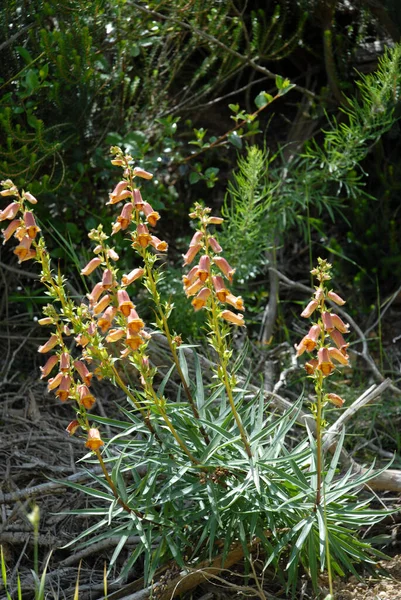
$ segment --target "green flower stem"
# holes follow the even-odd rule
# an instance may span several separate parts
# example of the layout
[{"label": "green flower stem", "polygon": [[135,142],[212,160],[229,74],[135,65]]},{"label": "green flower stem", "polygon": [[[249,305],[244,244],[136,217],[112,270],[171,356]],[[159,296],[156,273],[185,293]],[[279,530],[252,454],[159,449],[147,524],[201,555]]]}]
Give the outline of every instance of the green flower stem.
[{"label": "green flower stem", "polygon": [[139,412],[140,412],[144,422],[147,427],[152,434],[161,444],[161,441],[158,435],[150,421],[148,416],[144,408],[140,404],[132,393],[129,389],[124,383],[115,366],[113,364],[112,369],[115,380],[117,384],[131,400]]},{"label": "green flower stem", "polygon": [[[199,413],[181,367],[178,356],[175,344],[170,331],[167,318],[160,301],[159,293],[158,293],[151,266],[146,259],[146,251],[144,251],[142,255],[146,269],[146,274],[149,286],[149,290],[155,304],[159,319],[162,324],[164,333],[168,343],[177,372],[182,382],[183,388],[195,418],[199,421]],[[210,438],[202,426],[200,426],[200,430],[207,444],[210,444]]]},{"label": "green flower stem", "polygon": [[106,480],[115,498],[120,505],[129,513],[133,513],[138,517],[142,519],[143,515],[129,507],[120,496],[108,472],[99,449],[97,449],[92,451],[95,453],[101,467]]},{"label": "green flower stem", "polygon": [[[217,302],[214,288],[210,277],[208,277],[207,284],[210,290],[210,301],[209,322],[210,328],[215,338],[215,343],[213,346],[217,353],[220,361],[221,375],[219,377],[225,387],[231,410],[240,433],[241,438],[247,454],[248,458],[252,459],[252,453],[248,438],[239,415],[236,409],[233,394],[230,375],[227,368],[228,360],[227,356],[229,352],[227,345],[220,329],[219,316],[218,318],[219,308]],[[209,257],[212,263],[212,257],[210,254],[208,239],[209,236],[206,225],[202,222],[202,230],[206,241],[205,248],[205,252]]]},{"label": "green flower stem", "polygon": [[321,503],[322,472],[322,410],[323,388],[323,374],[318,370],[316,377],[315,387],[317,404],[316,405],[316,438],[317,458],[317,462],[316,466],[317,470],[317,484],[316,489],[315,510]]},{"label": "green flower stem", "polygon": [[185,443],[179,435],[174,426],[170,420],[164,408],[163,404],[163,400],[160,400],[156,393],[154,389],[151,381],[143,374],[145,382],[145,391],[146,393],[158,408],[162,417],[171,433],[178,444],[183,451],[188,457],[194,465],[199,465],[201,464],[199,460],[195,458],[188,448]]},{"label": "green flower stem", "polygon": [[215,349],[219,357],[220,362],[221,374],[220,378],[225,387],[231,410],[235,420],[248,457],[252,459],[252,452],[249,444],[247,435],[235,406],[231,382],[231,378],[227,368],[227,357],[228,349],[224,338],[221,333],[218,315],[218,309],[212,284],[209,284],[211,291],[211,312],[212,318],[210,321],[211,328],[216,340],[216,345]]}]

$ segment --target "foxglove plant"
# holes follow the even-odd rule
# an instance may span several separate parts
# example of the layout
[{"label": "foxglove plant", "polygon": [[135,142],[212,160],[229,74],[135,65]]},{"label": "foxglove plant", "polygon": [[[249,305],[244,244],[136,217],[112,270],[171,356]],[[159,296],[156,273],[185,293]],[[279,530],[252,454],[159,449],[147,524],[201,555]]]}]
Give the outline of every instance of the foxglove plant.
[{"label": "foxglove plant", "polygon": [[229,329],[223,321],[240,326],[245,326],[243,315],[226,308],[227,304],[240,311],[244,311],[243,298],[234,296],[228,288],[226,282],[232,283],[235,270],[230,266],[226,259],[219,255],[223,250],[209,230],[209,225],[219,225],[223,222],[222,218],[210,215],[211,209],[197,203],[189,218],[199,220],[199,225],[191,240],[188,251],[184,256],[184,266],[191,265],[196,256],[200,254],[199,262],[183,277],[184,291],[188,297],[193,297],[192,304],[195,311],[206,310],[209,330],[209,341],[218,358],[217,376],[225,388],[232,413],[237,425],[248,458],[252,459],[252,453],[247,435],[235,405],[233,391],[236,385],[235,373],[230,372],[229,367],[232,356],[232,350],[228,347],[227,340]]},{"label": "foxglove plant", "polygon": [[[316,465],[317,477],[315,503],[315,510],[321,505],[324,494],[324,459],[322,445],[325,424],[324,415],[324,409],[330,403],[337,407],[342,407],[344,400],[337,394],[326,391],[326,380],[336,369],[336,365],[349,365],[349,357],[347,351],[348,345],[342,335],[349,333],[349,325],[343,322],[341,318],[326,305],[328,300],[340,306],[344,305],[345,301],[335,292],[327,288],[331,279],[331,271],[332,265],[319,257],[317,266],[310,273],[317,278],[318,284],[315,288],[314,296],[300,315],[304,318],[314,318],[314,322],[307,333],[296,347],[296,355],[301,356],[306,352],[312,355],[305,364],[305,370],[313,382],[315,391],[315,401],[311,403],[311,410],[316,422]],[[329,543],[328,542],[329,537],[326,532],[327,565],[329,578],[330,594],[333,594],[333,589]]]},{"label": "foxglove plant", "polygon": [[[339,305],[345,302],[328,287],[331,266],[321,259],[313,274],[319,279],[314,296],[302,314],[303,318],[318,316],[297,347],[297,355],[310,354],[305,367],[315,386],[315,399],[311,408],[316,420],[316,448],[305,440],[292,450],[286,447],[286,437],[297,417],[297,405],[278,418],[268,410],[263,391],[246,400],[244,386],[238,379],[229,339],[233,326],[244,327],[244,301],[231,290],[235,270],[224,257],[214,229],[224,221],[198,202],[189,216],[198,223],[183,261],[189,269],[183,278],[184,290],[195,311],[204,311],[215,361],[213,384],[204,385],[199,359],[194,351],[195,378],[190,376],[181,337],[170,330],[169,319],[174,304],[161,298],[157,285],[163,275],[156,262],[167,250],[167,243],[153,233],[161,217],[143,197],[136,181],[152,179],[150,172],[132,166],[132,158],[114,146],[112,164],[122,169],[122,176],[109,197],[109,206],[121,205],[109,237],[100,225],[88,234],[94,246],[92,259],[81,269],[82,276],[96,279],[84,301],[77,303],[67,295],[64,276],[53,271],[43,237],[31,208],[37,201],[29,192],[21,191],[10,180],[4,181],[0,195],[13,200],[0,213],[0,221],[9,222],[3,233],[5,243],[14,237],[17,242],[14,252],[20,262],[35,260],[41,265],[41,281],[51,299],[39,324],[51,328],[50,338],[40,346],[39,353],[50,356],[41,368],[41,376],[60,401],[72,404],[76,414],[66,429],[70,435],[83,435],[84,443],[100,464],[106,481],[93,477],[106,488],[97,497],[108,503],[98,524],[77,536],[80,540],[102,526],[109,531],[93,538],[116,534],[124,536],[111,560],[112,566],[133,528],[140,533],[141,543],[126,563],[125,574],[143,552],[145,556],[145,578],[150,581],[161,561],[173,557],[183,569],[187,562],[181,549],[192,550],[192,561],[197,561],[201,554],[213,557],[224,539],[224,557],[238,539],[247,557],[250,543],[263,544],[267,565],[273,562],[276,569],[291,543],[293,547],[288,564],[288,589],[296,587],[298,564],[309,566],[313,585],[317,586],[317,548],[321,567],[326,563],[331,583],[331,563],[340,572],[347,567],[347,560],[373,562],[379,555],[353,537],[362,520],[374,523],[383,516],[363,511],[364,503],[348,509],[349,493],[370,479],[370,472],[352,481],[332,481],[340,453],[334,455],[326,476],[322,444],[325,406],[330,403],[341,407],[343,398],[326,390],[326,381],[337,365],[349,364],[345,336],[349,328],[327,305],[329,300]],[[173,365],[161,383],[155,380],[156,370],[151,361],[149,345],[151,335],[135,305],[132,286],[143,283],[153,302],[156,325],[167,341]],[[127,421],[112,420],[92,414],[96,405],[93,378],[109,380],[125,392],[131,411],[121,407]],[[130,271],[121,275],[117,266],[119,258],[111,240],[121,232],[127,237],[138,260]],[[173,369],[181,381],[176,401],[170,402],[163,391]],[[106,444],[97,423],[107,423],[123,430]],[[134,386],[126,378],[123,366],[127,365],[139,374]],[[71,486],[96,497],[96,489],[70,482]],[[127,485],[121,473],[130,472],[134,483]],[[346,519],[350,529],[339,529],[338,520]],[[150,541],[154,534],[160,541],[155,552]],[[308,469],[316,456],[316,475]],[[137,469],[146,466],[146,473],[139,476]],[[330,562],[330,543],[335,557]],[[141,434],[133,440],[132,432]]]}]

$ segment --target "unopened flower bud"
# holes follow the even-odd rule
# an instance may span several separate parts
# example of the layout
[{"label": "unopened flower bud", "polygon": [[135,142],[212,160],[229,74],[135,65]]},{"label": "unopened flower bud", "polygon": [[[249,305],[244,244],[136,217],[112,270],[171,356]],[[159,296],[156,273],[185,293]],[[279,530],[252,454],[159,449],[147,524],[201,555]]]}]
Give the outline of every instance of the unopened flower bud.
[{"label": "unopened flower bud", "polygon": [[349,332],[349,325],[343,322],[341,318],[336,314],[332,313],[332,319],[333,325],[339,332],[345,334]]},{"label": "unopened flower bud", "polygon": [[325,331],[329,332],[333,330],[334,328],[332,317],[331,313],[324,311],[322,314],[322,319]]},{"label": "unopened flower bud", "polygon": [[244,317],[240,314],[236,314],[229,310],[223,310],[220,316],[227,321],[236,325],[241,326],[245,326]]},{"label": "unopened flower bud", "polygon": [[319,287],[316,291],[314,295],[316,301],[317,300],[319,302],[324,299],[325,296],[324,291],[323,289]]},{"label": "unopened flower bud", "polygon": [[210,224],[219,225],[223,223],[224,221],[224,219],[220,217],[215,216],[211,216],[207,218],[207,223]]},{"label": "unopened flower bud", "polygon": [[[13,185],[7,189],[0,191],[0,195],[3,197],[16,196],[18,193],[18,188],[14,185]],[[6,182],[0,182],[3,184]]]},{"label": "unopened flower bud", "polygon": [[60,355],[60,370],[63,372],[68,372],[70,368],[70,354],[67,352],[65,352]]},{"label": "unopened flower bud", "polygon": [[340,306],[344,305],[346,302],[346,301],[342,299],[339,295],[332,291],[329,291],[328,294],[328,298],[334,302],[336,304]]},{"label": "unopened flower bud", "polygon": [[126,189],[128,185],[128,181],[120,181],[116,186],[113,191],[113,192],[109,194],[109,202],[106,204],[114,204],[119,202],[122,200],[127,198],[131,196],[131,192],[130,191]]},{"label": "unopened flower bud", "polygon": [[196,246],[201,243],[202,240],[204,235],[202,231],[196,231],[191,240],[189,246],[190,247]]},{"label": "unopened flower bud", "polygon": [[344,403],[344,399],[343,399],[338,395],[334,393],[329,393],[325,395],[325,399],[329,401],[334,405],[337,407],[342,407]]},{"label": "unopened flower bud", "polygon": [[134,177],[137,176],[144,179],[149,180],[153,178],[153,174],[149,172],[148,172],[143,169],[139,167],[135,167],[133,170],[133,175]]},{"label": "unopened flower bud", "polygon": [[0,211],[0,221],[6,220],[10,220],[14,219],[18,212],[20,208],[20,206],[18,202],[14,202],[10,204],[4,209],[5,210]]},{"label": "unopened flower bud", "polygon": [[38,352],[41,353],[46,353],[53,349],[58,343],[59,342],[58,337],[57,335],[52,335],[48,341],[43,345],[42,345],[38,348]]},{"label": "unopened flower bud", "polygon": [[93,307],[93,315],[97,315],[101,313],[107,308],[110,303],[111,299],[111,296],[107,294],[107,295],[103,296]]},{"label": "unopened flower bud", "polygon": [[119,256],[115,250],[111,248],[110,247],[107,251],[107,255],[110,259],[114,261],[118,261],[119,260]]},{"label": "unopened flower bud", "polygon": [[345,355],[346,355],[349,344],[345,342],[345,341],[342,335],[338,330],[334,329],[329,333],[329,334],[332,339],[339,350]]},{"label": "unopened flower bud", "polygon": [[49,317],[45,317],[43,318],[38,320],[39,325],[43,326],[48,325],[52,325],[54,322],[53,318]]},{"label": "unopened flower bud", "polygon": [[95,257],[81,270],[81,274],[86,276],[92,273],[102,262],[101,258],[97,257]]},{"label": "unopened flower bud", "polygon": [[222,248],[215,238],[210,236],[208,240],[213,252],[217,253],[221,253],[222,252]]},{"label": "unopened flower bud", "polygon": [[221,257],[215,257],[214,256],[213,261],[227,279],[231,282],[233,278],[234,272],[235,274],[235,269],[231,267],[225,258]]},{"label": "unopened flower bud", "polygon": [[30,192],[23,192],[23,198],[29,202],[29,203],[33,204],[37,204],[38,201],[37,200]]},{"label": "unopened flower bud", "polygon": [[55,366],[59,361],[59,357],[55,354],[50,357],[47,361],[43,367],[40,367],[41,372],[41,376],[40,378],[42,379],[48,376]]},{"label": "unopened flower bud", "polygon": [[187,265],[191,264],[196,255],[200,250],[202,246],[200,244],[196,244],[188,249],[187,254],[183,255],[184,261],[184,266]]},{"label": "unopened flower bud", "polygon": [[302,312],[300,316],[306,318],[310,317],[318,306],[318,304],[319,304],[317,300],[312,300],[306,307]]},{"label": "unopened flower bud", "polygon": [[101,294],[103,293],[104,289],[102,282],[98,282],[94,287],[90,294],[87,295],[91,305],[92,305],[97,302]]},{"label": "unopened flower bud", "polygon": [[131,284],[138,279],[143,276],[144,272],[144,268],[136,268],[128,274],[122,276],[122,285],[127,286]]},{"label": "unopened flower bud", "polygon": [[4,238],[3,244],[5,244],[20,226],[22,221],[20,219],[16,219],[12,221],[11,222],[5,230],[3,230],[2,234]]},{"label": "unopened flower bud", "polygon": [[75,368],[84,384],[88,385],[89,387],[93,376],[93,375],[88,369],[85,363],[82,361],[77,360],[73,362]]}]

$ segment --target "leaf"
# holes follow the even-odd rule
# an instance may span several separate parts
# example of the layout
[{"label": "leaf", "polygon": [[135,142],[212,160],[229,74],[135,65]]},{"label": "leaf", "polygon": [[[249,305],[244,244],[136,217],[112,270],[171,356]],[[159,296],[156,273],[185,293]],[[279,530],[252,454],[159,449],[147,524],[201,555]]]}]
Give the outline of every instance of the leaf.
[{"label": "leaf", "polygon": [[193,172],[195,171],[191,172],[189,179],[190,184],[193,185],[200,181],[201,177],[201,175],[197,172]]},{"label": "leaf", "polygon": [[269,104],[274,100],[273,96],[267,93],[267,92],[261,91],[256,97],[254,101],[255,101],[256,106],[260,109]]},{"label": "leaf", "polygon": [[189,379],[188,366],[185,355],[184,349],[180,348],[178,349],[179,361],[180,365],[185,381],[188,386],[190,385]]},{"label": "leaf", "polygon": [[203,381],[200,362],[197,352],[193,349],[193,355],[195,368],[196,386],[196,401],[199,414],[202,419],[206,418],[205,417],[205,399]]},{"label": "leaf", "polygon": [[[278,92],[278,96],[282,96],[289,92],[289,91],[295,87],[295,84],[290,84],[289,82],[289,84],[281,88]],[[286,81],[288,81],[287,79]]]},{"label": "leaf", "polygon": [[18,53],[24,61],[28,64],[29,64],[34,61],[31,55],[27,49],[21,46],[16,46],[15,48]]},{"label": "leaf", "polygon": [[243,148],[242,147],[242,140],[240,136],[239,136],[237,132],[232,132],[234,133],[229,134],[228,139],[229,142],[234,146],[239,149]]},{"label": "leaf", "polygon": [[337,442],[337,445],[328,470],[324,482],[326,486],[329,486],[334,476],[336,469],[341,453],[345,436],[345,428],[343,428],[340,436]]}]

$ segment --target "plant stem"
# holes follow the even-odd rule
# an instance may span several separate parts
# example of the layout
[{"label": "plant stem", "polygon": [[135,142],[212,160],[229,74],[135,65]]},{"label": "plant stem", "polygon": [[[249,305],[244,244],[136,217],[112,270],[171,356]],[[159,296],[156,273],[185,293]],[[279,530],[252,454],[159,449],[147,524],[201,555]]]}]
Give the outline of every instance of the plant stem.
[{"label": "plant stem", "polygon": [[200,461],[194,457],[188,448],[185,443],[179,435],[174,426],[170,420],[164,408],[163,404],[163,400],[160,401],[154,389],[151,381],[149,381],[143,374],[145,381],[145,391],[159,409],[162,417],[171,433],[178,444],[183,451],[188,457],[194,465],[200,465]]},{"label": "plant stem", "polygon": [[220,326],[217,314],[218,307],[217,307],[213,289],[211,286],[211,308],[212,318],[210,323],[212,331],[216,337],[216,350],[219,357],[222,374],[220,378],[224,384],[229,401],[232,413],[237,424],[238,429],[248,457],[252,459],[252,452],[249,444],[247,435],[239,415],[236,409],[232,389],[230,378],[230,375],[227,369],[227,360],[226,356],[228,349],[220,330]]},{"label": "plant stem", "polygon": [[143,408],[129,389],[124,383],[119,374],[115,366],[113,364],[112,368],[115,380],[118,385],[130,399],[141,414],[144,422],[146,426],[155,437],[161,444],[161,441],[158,435],[150,421],[148,416]]},{"label": "plant stem", "polygon": [[142,514],[130,508],[124,501],[120,496],[108,472],[99,449],[94,450],[94,451],[101,467],[104,475],[115,498],[120,505],[129,513],[133,513],[140,518],[144,518]]},{"label": "plant stem", "polygon": [[[147,277],[151,294],[154,301],[160,322],[168,343],[177,372],[182,382],[183,388],[195,418],[199,421],[199,413],[183,372],[179,360],[178,354],[169,327],[167,318],[160,301],[152,270],[146,259],[146,251],[144,251],[142,255],[146,268]],[[200,430],[207,444],[210,444],[210,438],[202,426],[200,426]]]},{"label": "plant stem", "polygon": [[322,470],[322,393],[323,377],[320,371],[317,376],[315,391],[316,390],[317,407],[316,418],[316,451],[317,459],[316,457],[317,480],[316,493],[315,506],[315,510],[321,503]]}]

